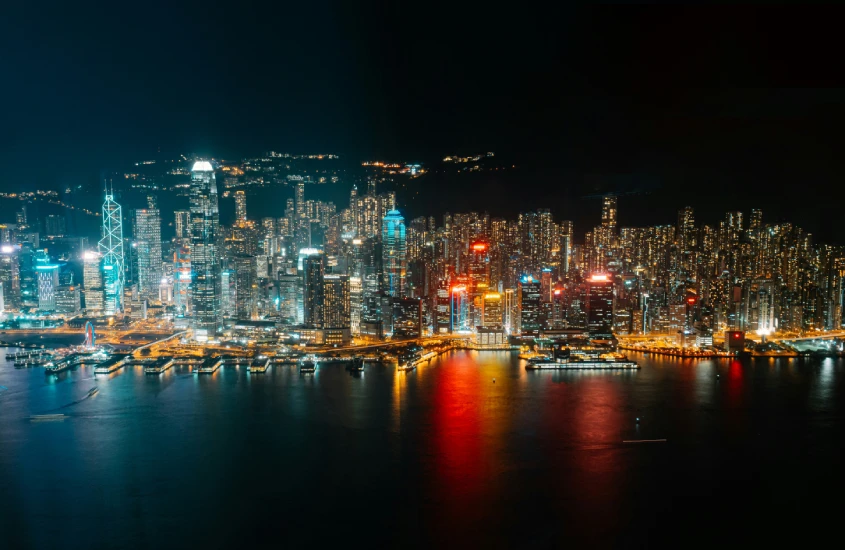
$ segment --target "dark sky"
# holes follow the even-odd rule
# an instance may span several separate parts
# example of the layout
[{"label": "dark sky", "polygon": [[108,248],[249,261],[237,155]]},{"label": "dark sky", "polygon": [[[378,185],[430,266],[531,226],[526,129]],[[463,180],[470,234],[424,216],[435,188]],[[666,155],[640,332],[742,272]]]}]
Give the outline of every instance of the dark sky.
[{"label": "dark sky", "polygon": [[[839,222],[843,193],[845,100],[840,32],[841,11],[810,11],[798,8],[742,10],[735,8],[696,9],[612,7],[550,11],[535,3],[509,4],[500,12],[494,3],[434,10],[429,4],[337,2],[195,4],[138,2],[89,4],[65,3],[6,6],[0,21],[0,106],[0,190],[68,184],[161,150],[233,157],[270,150],[331,151],[353,158],[432,159],[447,153],[493,150],[523,167],[519,177],[495,184],[499,193],[536,194],[536,208],[601,191],[652,190],[649,201],[638,200],[636,210],[619,205],[623,223],[669,223],[673,209],[691,203],[706,219],[729,209],[763,208],[767,220],[792,219],[825,237],[845,243],[845,230]],[[477,210],[485,209],[485,198],[454,183],[449,187],[464,199],[479,196]],[[492,211],[507,200],[490,198]]]}]

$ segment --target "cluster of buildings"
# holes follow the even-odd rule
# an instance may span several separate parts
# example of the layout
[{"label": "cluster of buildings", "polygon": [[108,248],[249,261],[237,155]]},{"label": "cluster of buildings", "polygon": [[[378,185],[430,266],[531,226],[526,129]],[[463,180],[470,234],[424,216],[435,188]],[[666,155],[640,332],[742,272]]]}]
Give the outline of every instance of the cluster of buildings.
[{"label": "cluster of buildings", "polygon": [[[432,334],[468,333],[489,344],[569,333],[589,334],[590,339],[609,340],[620,334],[686,334],[706,342],[716,330],[743,330],[764,333],[841,328],[845,248],[812,244],[812,236],[789,224],[764,224],[761,211],[729,212],[718,225],[697,225],[692,207],[679,211],[677,224],[646,227],[618,227],[617,196],[603,197],[600,222],[577,243],[572,222],[555,220],[548,209],[522,213],[515,219],[491,218],[487,213],[469,212],[406,220],[397,208],[395,193],[378,193],[379,178],[370,177],[364,190],[353,186],[346,209],[305,197],[305,181],[293,180],[294,196],[278,206],[282,217],[249,218],[245,191],[234,190],[235,218],[231,226],[220,226],[217,176],[233,177],[206,161],[195,161],[190,172],[188,210],[175,211],[173,241],[162,242],[162,216],[152,196],[146,207],[132,210],[126,218],[110,191],[102,207],[102,233],[96,247],[67,235],[57,219],[46,220],[52,249],[64,239],[71,243],[59,256],[40,245],[37,232],[28,231],[25,209],[14,226],[0,226],[0,311],[62,316],[168,318],[178,327],[192,328],[198,340],[284,329],[309,344],[344,345],[354,339],[410,339]],[[81,280],[63,265],[81,261]],[[123,222],[132,226],[124,235]]]}]

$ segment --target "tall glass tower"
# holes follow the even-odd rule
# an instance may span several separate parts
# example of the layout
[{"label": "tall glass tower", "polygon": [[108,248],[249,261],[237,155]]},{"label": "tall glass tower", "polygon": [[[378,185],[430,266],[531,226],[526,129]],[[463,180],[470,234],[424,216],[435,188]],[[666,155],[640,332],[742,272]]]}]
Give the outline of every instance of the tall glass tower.
[{"label": "tall glass tower", "polygon": [[382,230],[383,290],[393,297],[399,298],[404,297],[406,290],[406,273],[407,265],[405,224],[402,215],[396,210],[390,210],[383,219]]},{"label": "tall glass tower", "polygon": [[220,266],[216,242],[219,231],[219,221],[218,198],[214,169],[208,161],[196,161],[193,166],[189,200],[190,210],[191,261],[192,271],[192,306],[195,336],[213,335],[222,330]]},{"label": "tall glass tower", "polygon": [[122,226],[122,210],[120,205],[114,201],[113,194],[106,194],[102,210],[103,225],[102,230],[102,237],[98,244],[99,251],[102,256],[103,282],[103,313],[108,316],[117,314],[122,310],[125,279],[125,263]]}]

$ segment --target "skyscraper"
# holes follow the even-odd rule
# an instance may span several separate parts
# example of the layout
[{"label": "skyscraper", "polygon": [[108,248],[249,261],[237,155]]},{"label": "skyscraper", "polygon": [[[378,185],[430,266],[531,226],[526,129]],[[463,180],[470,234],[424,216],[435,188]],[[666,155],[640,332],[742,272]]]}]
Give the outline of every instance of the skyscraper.
[{"label": "skyscraper", "polygon": [[105,315],[112,316],[122,311],[125,280],[125,263],[122,226],[122,210],[120,205],[114,201],[114,194],[106,194],[102,210],[103,223],[102,230],[102,237],[98,244],[99,251],[102,256],[103,282],[104,293],[103,308]]},{"label": "skyscraper", "polygon": [[541,325],[540,319],[541,311],[541,282],[528,274],[520,279],[519,288],[520,328],[522,336],[538,336]]},{"label": "skyscraper", "polygon": [[6,310],[16,310],[20,308],[20,268],[18,251],[20,247],[4,244],[0,250],[0,285],[2,285],[4,308]]},{"label": "skyscraper", "polygon": [[592,335],[608,335],[612,333],[613,313],[613,282],[608,274],[593,274],[586,284],[586,308],[587,328]]},{"label": "skyscraper", "polygon": [[326,328],[351,328],[350,295],[350,278],[346,275],[341,275],[329,274],[324,276],[324,288],[323,292],[324,302],[324,317],[323,326]]},{"label": "skyscraper", "polygon": [[394,297],[404,297],[406,289],[406,270],[407,266],[406,249],[406,239],[404,219],[397,210],[390,210],[383,219],[382,230],[383,288],[386,293]]},{"label": "skyscraper", "polygon": [[174,212],[175,220],[175,237],[178,239],[183,239],[190,240],[190,211],[179,210]]},{"label": "skyscraper", "polygon": [[192,305],[194,328],[199,336],[216,334],[222,327],[222,313],[220,308],[221,290],[219,276],[220,268],[216,241],[219,231],[219,221],[218,198],[215,174],[212,165],[206,161],[196,161],[193,166],[189,200],[190,208],[191,257],[192,277]]},{"label": "skyscraper", "polygon": [[138,269],[137,278],[139,294],[145,298],[158,299],[162,273],[161,219],[158,209],[150,208],[135,210],[134,225],[135,243]]},{"label": "skyscraper", "polygon": [[302,261],[303,269],[303,321],[305,325],[311,328],[323,328],[324,313],[323,309],[324,305],[324,285],[325,259],[322,253],[318,252],[304,257]]},{"label": "skyscraper", "polygon": [[236,223],[242,225],[247,221],[247,217],[246,200],[245,191],[239,190],[235,192],[235,213]]},{"label": "skyscraper", "polygon": [[41,311],[56,311],[56,291],[59,286],[59,266],[54,264],[39,263],[36,267],[36,271],[38,280],[38,309]]},{"label": "skyscraper", "polygon": [[104,304],[103,272],[102,267],[102,255],[98,252],[93,250],[83,251],[83,295],[86,311],[90,314],[98,315],[103,312]]}]

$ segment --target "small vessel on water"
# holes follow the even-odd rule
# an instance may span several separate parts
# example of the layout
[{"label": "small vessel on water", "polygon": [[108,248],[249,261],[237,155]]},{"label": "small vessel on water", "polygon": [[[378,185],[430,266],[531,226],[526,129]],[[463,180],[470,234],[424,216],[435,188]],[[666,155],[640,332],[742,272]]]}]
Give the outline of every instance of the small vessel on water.
[{"label": "small vessel on water", "polygon": [[311,358],[307,357],[302,360],[299,369],[300,373],[314,373],[316,370],[316,362]]},{"label": "small vessel on water", "polygon": [[359,372],[364,370],[364,361],[362,357],[354,357],[352,361],[346,365],[346,370],[354,372]]}]

